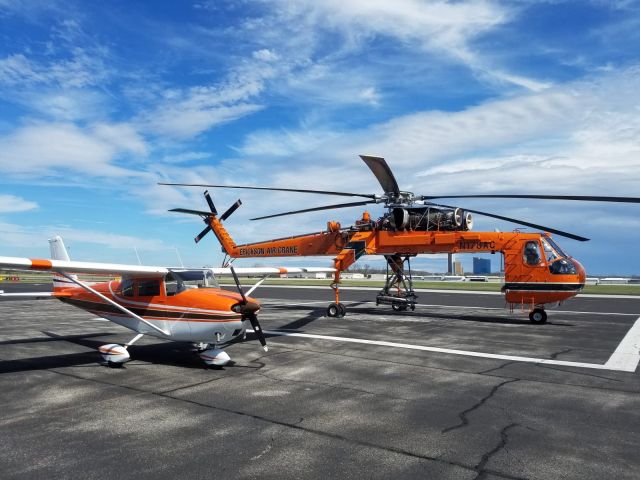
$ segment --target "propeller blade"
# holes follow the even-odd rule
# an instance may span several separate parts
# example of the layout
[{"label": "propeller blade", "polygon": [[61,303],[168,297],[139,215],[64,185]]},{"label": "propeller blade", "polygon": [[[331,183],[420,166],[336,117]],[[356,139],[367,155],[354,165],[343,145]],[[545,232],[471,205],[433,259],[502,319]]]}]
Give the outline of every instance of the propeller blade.
[{"label": "propeller blade", "polygon": [[[548,227],[512,218],[503,216],[481,211],[474,210],[462,207],[459,207],[466,211],[477,214],[502,220],[536,229],[545,231],[576,240],[581,241],[587,241],[590,239],[573,234]],[[441,207],[454,209],[459,208],[447,205],[433,203],[432,205]]]},{"label": "propeller blade", "polygon": [[208,217],[212,214],[209,212],[202,211],[189,209],[179,208],[169,209],[170,212],[176,212],[195,215],[203,216]]},{"label": "propeller blade", "polygon": [[211,226],[208,226],[198,234],[195,238],[195,243],[197,243],[212,229]]},{"label": "propeller blade", "polygon": [[257,337],[265,352],[269,350],[268,349],[264,335],[261,327],[255,314],[256,313],[252,313],[247,316]]},{"label": "propeller blade", "polygon": [[301,189],[267,187],[245,186],[223,185],[201,184],[171,183],[160,183],[159,181],[158,185],[180,186],[195,187],[220,188],[239,189],[264,190],[269,191],[279,191],[290,192],[307,193],[342,196],[361,197],[375,199],[377,195],[371,194],[366,194],[345,192],[327,191],[323,190]]},{"label": "propeller blade", "polygon": [[213,215],[217,215],[217,210],[208,191],[209,190],[205,190],[204,195],[206,200]]},{"label": "propeller blade", "polygon": [[493,195],[478,194],[480,195],[461,195],[439,196],[421,196],[421,199],[426,200],[446,198],[496,198],[531,199],[556,200],[588,201],[603,202],[636,203],[640,203],[640,197],[628,197],[606,196],[587,196],[565,195],[526,195],[528,194],[504,195],[501,194]]},{"label": "propeller blade", "polygon": [[242,204],[241,200],[239,199],[230,207],[224,212],[220,218],[221,221],[224,221],[239,208]]},{"label": "propeller blade", "polygon": [[396,196],[398,196],[400,192],[397,182],[390,168],[384,158],[364,155],[360,155],[361,159],[366,163],[378,180],[382,188],[385,193],[392,193]]},{"label": "propeller blade", "polygon": [[229,265],[231,272],[235,282],[237,288],[243,300],[243,303],[247,303],[246,297],[241,287],[239,279],[237,275],[233,266]]},{"label": "propeller blade", "polygon": [[311,208],[293,211],[286,212],[249,219],[252,220],[259,220],[277,217],[302,213],[324,210],[353,207],[357,206],[361,206],[369,204],[376,203],[375,201],[363,201],[359,202],[356,202],[337,204]]}]

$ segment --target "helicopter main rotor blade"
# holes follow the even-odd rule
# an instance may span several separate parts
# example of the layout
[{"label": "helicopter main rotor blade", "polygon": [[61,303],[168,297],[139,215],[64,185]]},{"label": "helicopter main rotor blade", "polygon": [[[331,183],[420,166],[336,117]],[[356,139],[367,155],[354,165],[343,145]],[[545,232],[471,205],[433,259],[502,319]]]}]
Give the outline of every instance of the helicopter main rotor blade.
[{"label": "helicopter main rotor blade", "polygon": [[289,192],[306,193],[330,195],[356,197],[361,197],[375,199],[377,195],[373,194],[366,194],[346,192],[327,191],[323,190],[302,189],[267,187],[248,186],[226,185],[197,184],[175,183],[165,183],[159,182],[158,185],[180,186],[195,187],[220,188],[237,189],[245,189],[269,191],[280,191]]},{"label": "helicopter main rotor blade", "polygon": [[[458,207],[465,211],[477,214],[502,220],[536,229],[549,232],[561,236],[584,242],[590,240],[588,238],[566,232],[548,227],[508,217],[503,216],[481,211],[474,210],[462,207]],[[452,206],[432,203],[433,206],[456,209]]]},{"label": "helicopter main rotor blade", "polygon": [[362,201],[360,202],[356,202],[337,204],[311,208],[293,211],[286,212],[259,217],[249,219],[251,220],[259,220],[289,215],[311,212],[317,211],[351,207],[367,205],[368,204],[377,203],[374,201]]},{"label": "helicopter main rotor blade", "polygon": [[390,168],[384,158],[364,155],[360,155],[361,159],[366,163],[376,177],[385,193],[392,193],[396,196],[398,196],[400,192],[397,182]]},{"label": "helicopter main rotor blade", "polygon": [[448,198],[484,198],[488,199],[495,198],[501,198],[505,199],[509,198],[518,199],[531,199],[554,200],[590,201],[599,202],[637,203],[640,203],[640,197],[628,197],[606,196],[590,196],[568,195],[536,195],[518,194],[510,195],[498,194],[494,195],[488,194],[478,194],[476,195],[454,195],[432,196],[421,196],[421,200],[426,200]]}]

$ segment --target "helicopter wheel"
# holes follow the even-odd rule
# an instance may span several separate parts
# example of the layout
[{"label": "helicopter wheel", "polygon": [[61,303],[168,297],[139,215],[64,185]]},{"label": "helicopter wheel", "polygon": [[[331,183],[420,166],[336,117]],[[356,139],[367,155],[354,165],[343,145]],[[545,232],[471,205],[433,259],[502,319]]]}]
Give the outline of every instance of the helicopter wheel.
[{"label": "helicopter wheel", "polygon": [[544,309],[540,308],[536,308],[530,312],[529,317],[530,321],[535,324],[542,324],[546,323],[547,319],[547,315]]},{"label": "helicopter wheel", "polygon": [[327,317],[335,318],[340,316],[341,310],[339,306],[341,304],[331,303],[327,308],[326,313]]}]

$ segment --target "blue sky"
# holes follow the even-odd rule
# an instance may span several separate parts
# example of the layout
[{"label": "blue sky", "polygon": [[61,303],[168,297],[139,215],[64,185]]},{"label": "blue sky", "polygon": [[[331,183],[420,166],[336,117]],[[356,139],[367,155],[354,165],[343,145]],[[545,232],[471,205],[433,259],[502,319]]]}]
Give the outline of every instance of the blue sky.
[{"label": "blue sky", "polygon": [[[518,193],[640,196],[640,4],[636,1],[481,1],[351,0],[145,2],[123,1],[97,2],[0,0],[0,254],[8,256],[48,256],[47,237],[58,232],[64,236],[74,259],[136,263],[135,249],[146,264],[178,264],[176,248],[187,265],[219,265],[222,254],[212,235],[196,246],[192,239],[203,227],[199,220],[165,212],[171,207],[204,208],[203,191],[157,186],[158,181],[221,183],[325,189],[379,193],[379,185],[357,155],[363,153],[385,156],[403,189],[421,194]],[[582,261],[590,274],[640,274],[640,205],[469,200],[460,205],[523,219],[590,237],[587,244],[559,238],[564,249]],[[238,243],[323,229],[329,219],[351,224],[362,212],[357,208],[253,222],[247,220],[257,215],[339,202],[341,198],[217,190],[213,195],[220,210],[242,197],[243,205],[226,224]],[[511,230],[516,226],[476,216],[476,230]],[[423,257],[420,267],[443,271],[447,262],[439,257]],[[272,263],[329,265],[329,259],[277,259]],[[365,257],[361,263],[382,264],[376,257]]]}]

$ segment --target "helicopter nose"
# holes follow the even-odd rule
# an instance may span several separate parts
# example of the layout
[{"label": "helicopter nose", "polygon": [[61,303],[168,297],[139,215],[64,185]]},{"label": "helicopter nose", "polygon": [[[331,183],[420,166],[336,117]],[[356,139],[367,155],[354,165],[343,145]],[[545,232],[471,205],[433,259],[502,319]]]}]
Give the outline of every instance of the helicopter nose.
[{"label": "helicopter nose", "polygon": [[578,277],[580,283],[584,284],[586,281],[586,272],[584,268],[580,262],[575,259],[571,259],[572,261],[575,265]]}]

